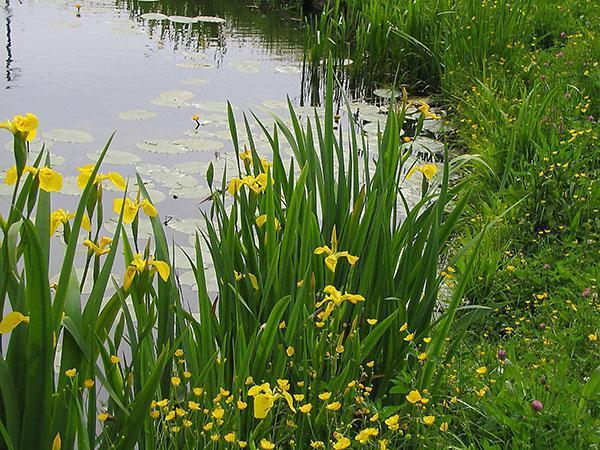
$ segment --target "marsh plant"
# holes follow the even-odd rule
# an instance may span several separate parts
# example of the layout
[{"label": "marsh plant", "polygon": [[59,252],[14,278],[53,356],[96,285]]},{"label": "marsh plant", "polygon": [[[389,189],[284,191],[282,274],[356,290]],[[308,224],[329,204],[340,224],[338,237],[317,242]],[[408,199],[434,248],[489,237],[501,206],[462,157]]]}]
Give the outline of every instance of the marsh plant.
[{"label": "marsh plant", "polygon": [[[448,417],[431,413],[432,406],[450,394],[439,390],[445,366],[460,340],[466,316],[455,322],[470,264],[454,285],[455,270],[446,264],[445,249],[467,201],[461,183],[449,184],[450,172],[461,169],[468,160],[444,161],[443,167],[417,166],[410,175],[421,178],[421,196],[410,209],[401,189],[410,152],[402,149],[399,131],[407,105],[392,108],[376,148],[368,152],[350,120],[346,132],[334,127],[332,74],[330,70],[324,118],[299,119],[290,103],[291,127],[278,118],[272,131],[262,127],[271,146],[272,162],[262,157],[244,119],[249,147],[240,148],[233,110],[229,108],[229,120],[238,173],[216,175],[211,165],[206,176],[212,191],[210,210],[203,213],[207,225],[196,236],[195,254],[188,255],[197,283],[196,315],[191,313],[181,295],[171,249],[157,211],[140,178],[127,181],[117,173],[99,172],[112,136],[95,165],[79,169],[80,202],[74,212],[52,210],[52,195],[62,187],[62,176],[56,172],[46,151],[30,162],[27,148],[39,124],[32,114],[1,124],[14,134],[15,167],[9,168],[4,181],[15,186],[10,209],[3,211],[0,256],[0,302],[5,313],[0,326],[2,349],[0,360],[0,439],[4,448],[260,448],[348,448],[356,443],[379,448],[396,448],[410,444],[421,432],[444,433],[454,426]],[[74,266],[76,251],[86,248],[85,271],[92,279],[91,294],[84,294]],[[208,245],[217,280],[217,293],[207,287],[201,245]],[[48,273],[50,252],[61,252],[62,265],[58,283],[50,284]],[[103,204],[103,183],[111,183],[123,193],[107,211]],[[137,234],[141,214],[149,216],[154,235],[147,243]],[[112,210],[119,220],[113,236],[99,235],[103,223]],[[279,150],[283,138],[295,154],[289,167],[284,167]],[[453,283],[455,288],[440,302],[440,286]],[[115,274],[117,258],[123,259],[124,273]],[[65,246],[52,244],[62,238]]]}]

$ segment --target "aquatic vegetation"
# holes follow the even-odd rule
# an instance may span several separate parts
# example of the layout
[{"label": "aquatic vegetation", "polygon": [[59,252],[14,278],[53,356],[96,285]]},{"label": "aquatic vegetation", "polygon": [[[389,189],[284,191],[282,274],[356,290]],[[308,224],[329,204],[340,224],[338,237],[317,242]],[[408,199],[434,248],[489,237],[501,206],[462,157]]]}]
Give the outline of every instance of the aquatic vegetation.
[{"label": "aquatic vegetation", "polygon": [[[288,444],[289,432],[268,426],[279,421],[295,431],[293,439],[300,447],[327,441],[341,449],[353,442],[391,446],[404,435],[389,416],[409,414],[408,391],[391,395],[392,378],[378,376],[394,367],[411,378],[416,388],[434,398],[443,369],[433,362],[447,351],[443,346],[460,300],[460,290],[450,300],[441,322],[432,319],[442,279],[436,267],[464,207],[460,186],[448,186],[451,165],[445,162],[441,179],[422,178],[425,188],[416,207],[408,211],[395,185],[401,182],[401,168],[408,157],[398,137],[400,116],[390,113],[376,163],[360,156],[355,131],[350,123],[350,159],[339,152],[345,142],[334,137],[332,74],[324,118],[302,124],[290,106],[292,129],[279,118],[273,135],[263,128],[274,160],[261,157],[250,133],[248,148],[240,150],[233,108],[229,107],[228,120],[239,164],[237,178],[222,177],[218,187],[211,162],[206,173],[213,211],[185,226],[195,236],[192,249],[171,253],[156,209],[141,178],[126,181],[118,172],[100,172],[111,141],[99,154],[96,164],[80,167],[77,183],[82,190],[76,211],[50,210],[51,196],[60,186],[44,181],[42,162],[51,163],[46,149],[22,171],[18,184],[16,167],[9,171],[8,181],[13,182],[15,200],[1,222],[3,238],[0,256],[2,271],[1,298],[14,308],[0,322],[1,333],[10,335],[0,361],[2,378],[0,409],[4,422],[2,438],[8,445],[23,448],[63,447],[167,448],[184,438],[194,448],[210,444],[279,448]],[[180,294],[177,268],[188,267],[197,289],[197,315],[189,313]],[[112,235],[99,237],[105,221],[102,183],[118,188],[112,211],[118,216]],[[277,135],[285,136],[301,169],[283,167]],[[51,284],[45,261],[58,251],[63,264],[56,283]],[[359,411],[364,415],[359,429],[351,432],[341,426]],[[407,332],[398,332],[404,322],[410,322],[411,343],[396,345]],[[418,413],[410,427],[426,427],[427,416]],[[16,150],[27,147],[26,135],[15,133]],[[73,269],[80,248],[86,249],[83,268]],[[60,234],[67,247],[53,247],[49,238]],[[204,270],[207,255],[213,265],[214,276]],[[115,260],[122,252],[124,269],[119,271]],[[149,235],[141,233],[143,220],[150,223]],[[108,396],[100,408],[98,402],[103,391]],[[16,392],[23,392],[23,402],[15,402]],[[406,219],[400,220],[398,210],[403,208]],[[431,355],[418,360],[417,351]],[[13,358],[19,349],[26,357]],[[24,211],[35,211],[33,221]]]}]

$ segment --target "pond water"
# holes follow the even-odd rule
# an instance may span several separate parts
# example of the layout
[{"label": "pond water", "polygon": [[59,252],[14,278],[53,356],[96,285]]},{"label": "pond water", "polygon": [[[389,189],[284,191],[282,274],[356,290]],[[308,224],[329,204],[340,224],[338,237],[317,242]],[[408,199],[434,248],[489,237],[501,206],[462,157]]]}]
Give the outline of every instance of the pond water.
[{"label": "pond water", "polygon": [[[214,161],[218,170],[234,159],[226,118],[225,102],[229,100],[236,109],[237,119],[241,122],[243,110],[252,110],[268,121],[270,111],[285,115],[285,100],[288,95],[296,105],[300,100],[302,48],[304,37],[301,19],[248,6],[246,2],[231,0],[175,1],[171,0],[126,2],[82,1],[79,15],[75,3],[52,0],[8,0],[0,12],[2,76],[0,83],[0,118],[10,118],[15,113],[34,112],[40,119],[39,139],[31,148],[39,148],[43,142],[51,150],[53,163],[65,177],[64,193],[53,195],[53,208],[74,209],[79,191],[75,185],[76,167],[92,163],[113,131],[117,132],[102,171],[118,171],[128,178],[134,176],[136,169],[146,178],[152,196],[164,218],[176,217],[168,230],[178,242],[187,245],[187,233],[194,229],[195,222],[184,223],[183,219],[198,219],[197,203],[209,193],[203,178],[209,161]],[[4,169],[13,164],[9,132],[0,136],[0,167]],[[4,184],[0,190],[0,201],[7,206],[10,189]],[[201,125],[197,131],[193,115],[198,115]],[[104,208],[111,210],[110,193]],[[207,16],[197,22],[188,18]]]},{"label": "pond water", "polygon": [[[53,208],[75,209],[80,191],[76,185],[77,167],[92,163],[114,130],[116,134],[101,172],[116,171],[133,180],[136,172],[140,173],[165,223],[168,237],[188,251],[192,251],[190,240],[201,221],[199,211],[209,191],[204,177],[211,160],[218,175],[226,167],[233,168],[235,158],[226,118],[226,101],[230,101],[235,110],[239,134],[243,129],[242,112],[252,111],[268,124],[273,124],[272,113],[287,118],[287,96],[296,107],[303,104],[302,62],[305,33],[299,13],[263,10],[240,0],[166,0],[115,2],[81,0],[79,13],[76,4],[59,0],[6,0],[5,6],[0,9],[0,57],[4,66],[0,89],[0,119],[9,118],[18,113],[33,112],[40,118],[39,139],[32,144],[33,151],[45,144],[52,154],[52,165],[65,176],[63,191],[52,196]],[[353,105],[354,111],[359,111],[371,144],[376,146],[378,122],[386,119],[377,106],[362,103]],[[100,235],[111,235],[115,227],[112,199],[120,194],[114,190],[105,193],[105,226]],[[0,170],[14,165],[9,133],[0,134]],[[191,285],[194,280],[187,268],[186,257],[176,253],[176,265],[184,285]],[[269,157],[271,152],[257,125],[252,123],[259,154]],[[0,205],[7,210],[13,188],[2,183],[0,187]],[[49,269],[51,274],[59,272],[61,251],[57,251]],[[281,149],[286,166],[292,156],[290,147],[282,143]],[[150,232],[149,221],[144,219],[140,225],[142,234]],[[199,115],[199,127],[191,118]],[[82,246],[80,258],[84,259],[85,251]],[[419,192],[418,182],[413,192]]]}]

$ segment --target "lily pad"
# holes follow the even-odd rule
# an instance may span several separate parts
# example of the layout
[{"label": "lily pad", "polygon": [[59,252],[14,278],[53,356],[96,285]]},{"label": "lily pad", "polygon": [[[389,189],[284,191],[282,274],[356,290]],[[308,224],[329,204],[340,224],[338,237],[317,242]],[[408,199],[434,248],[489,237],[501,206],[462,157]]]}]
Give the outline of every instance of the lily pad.
[{"label": "lily pad", "polygon": [[262,102],[263,106],[269,109],[276,109],[283,110],[288,108],[288,106],[287,102],[283,101],[275,100],[266,100]]},{"label": "lily pad", "polygon": [[136,144],[137,147],[142,150],[154,153],[173,154],[177,154],[184,153],[190,150],[182,146],[171,140],[158,139],[154,140],[149,139]]},{"label": "lily pad", "polygon": [[225,19],[219,17],[213,16],[198,16],[194,18],[199,22],[210,23],[222,24],[226,22]]},{"label": "lily pad", "polygon": [[199,230],[205,229],[205,223],[203,219],[197,218],[174,218],[167,223],[167,226],[175,231],[185,234],[191,235],[195,234]]},{"label": "lily pad", "polygon": [[124,111],[118,114],[121,120],[134,121],[138,121],[147,120],[156,117],[156,113],[142,109],[138,109],[134,110]]},{"label": "lily pad", "polygon": [[299,74],[302,72],[300,68],[296,66],[288,65],[279,65],[281,66],[277,66],[274,68],[275,72],[285,74]]},{"label": "lily pad", "polygon": [[164,20],[168,20],[168,16],[165,15],[160,13],[145,13],[140,16],[142,19],[147,20],[160,21]]},{"label": "lily pad", "polygon": [[202,174],[206,171],[208,162],[203,161],[192,161],[188,162],[184,162],[173,165],[174,169],[181,173],[194,175],[195,174]]},{"label": "lily pad", "polygon": [[160,106],[181,108],[179,107],[186,107],[191,106],[186,102],[194,97],[194,95],[192,92],[183,90],[172,90],[168,91],[162,92],[158,98],[151,100],[151,103]]},{"label": "lily pad", "polygon": [[386,99],[396,98],[400,95],[399,91],[393,91],[389,89],[377,89],[373,91],[373,94],[378,97]]},{"label": "lily pad", "polygon": [[170,190],[169,193],[173,198],[182,199],[202,199],[206,198],[212,194],[209,188],[197,185],[193,186],[186,186]]},{"label": "lily pad", "polygon": [[[35,153],[39,153],[43,146],[47,150],[51,149],[54,145],[53,141],[42,139],[37,139],[29,143],[29,148],[30,152]],[[11,140],[5,143],[4,147],[7,151],[14,152],[14,142],[11,138]]]},{"label": "lily pad", "polygon": [[[129,152],[109,149],[105,155],[104,162],[108,164],[121,165],[135,164],[143,160],[139,156]],[[85,155],[92,161],[96,162],[101,154],[98,152],[92,152]]]},{"label": "lily pad", "polygon": [[[227,103],[218,101],[204,101],[202,102],[193,103],[192,106],[202,110],[207,111],[223,113],[227,113]],[[232,107],[235,111],[238,108]],[[226,120],[225,116],[222,117]]]},{"label": "lily pad", "polygon": [[14,186],[11,186],[4,183],[0,183],[0,196],[4,196],[8,197],[12,196],[14,188]]},{"label": "lily pad", "polygon": [[180,84],[192,86],[203,86],[209,84],[209,81],[205,79],[195,78],[189,78],[180,81]]},{"label": "lily pad", "polygon": [[199,138],[190,138],[188,139],[182,139],[175,141],[179,145],[183,146],[189,151],[199,152],[202,151],[210,151],[210,152],[219,150],[223,148],[224,144],[217,141]]},{"label": "lily pad", "polygon": [[216,65],[212,63],[208,62],[200,61],[187,61],[183,62],[177,63],[177,66],[184,68],[191,69],[212,69],[216,68]]},{"label": "lily pad", "polygon": [[77,180],[75,176],[69,176],[63,178],[63,184],[59,194],[70,196],[80,196],[82,192],[79,188],[77,184]]},{"label": "lily pad", "polygon": [[259,63],[252,61],[230,61],[229,64],[231,66],[242,73],[251,74],[260,73],[260,68]]},{"label": "lily pad", "polygon": [[[209,139],[215,137],[215,134],[207,131],[200,128],[201,129],[190,129],[183,132],[183,134],[190,137],[201,138]],[[202,124],[202,121],[199,122]]]},{"label": "lily pad", "polygon": [[196,17],[176,16],[168,16],[168,20],[174,23],[185,24],[193,24],[198,22],[198,20]]},{"label": "lily pad", "polygon": [[58,21],[54,21],[50,22],[50,26],[54,28],[61,29],[72,29],[77,28],[81,26],[81,22],[77,21],[57,20]]},{"label": "lily pad", "polygon": [[88,143],[94,141],[94,137],[90,134],[86,132],[81,130],[71,129],[54,129],[42,133],[43,137],[57,142],[70,143],[80,143],[78,144]]}]

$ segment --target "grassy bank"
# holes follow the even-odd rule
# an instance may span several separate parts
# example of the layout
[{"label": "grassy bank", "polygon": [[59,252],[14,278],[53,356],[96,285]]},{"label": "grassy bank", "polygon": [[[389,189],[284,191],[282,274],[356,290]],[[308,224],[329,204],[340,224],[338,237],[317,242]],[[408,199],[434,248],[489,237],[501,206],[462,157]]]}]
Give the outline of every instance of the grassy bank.
[{"label": "grassy bank", "polygon": [[598,384],[600,380],[598,365],[598,285],[600,250],[598,243],[599,209],[598,95],[600,88],[598,25],[599,5],[593,1],[497,2],[460,0],[427,2],[369,1],[331,2],[313,31],[313,60],[330,51],[354,60],[348,75],[356,84],[389,84],[396,78],[413,92],[426,91],[448,110],[456,131],[452,137],[454,150],[481,155],[493,171],[475,170],[470,179],[473,190],[467,218],[459,234],[466,238],[494,221],[478,250],[466,297],[471,304],[488,306],[491,313],[471,328],[452,364],[456,373],[447,390],[455,389],[456,397],[447,404],[461,430],[440,440],[422,436],[423,444],[480,448],[590,448],[598,445]]}]

